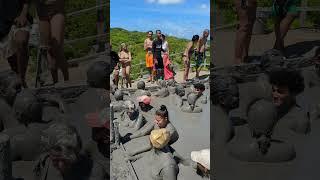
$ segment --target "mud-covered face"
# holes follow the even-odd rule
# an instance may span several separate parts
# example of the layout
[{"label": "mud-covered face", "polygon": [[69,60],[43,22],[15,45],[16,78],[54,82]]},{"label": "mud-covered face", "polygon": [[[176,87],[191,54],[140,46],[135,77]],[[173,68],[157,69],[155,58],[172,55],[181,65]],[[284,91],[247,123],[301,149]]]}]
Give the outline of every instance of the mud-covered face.
[{"label": "mud-covered face", "polygon": [[67,170],[71,168],[72,164],[72,162],[70,160],[63,158],[61,151],[53,150],[51,150],[50,153],[50,158],[52,162],[52,164],[57,170],[61,172],[61,174],[64,174]]},{"label": "mud-covered face", "polygon": [[274,85],[272,85],[272,95],[273,103],[278,107],[285,103],[285,102],[289,100],[291,95],[290,94],[288,87],[281,87]]},{"label": "mud-covered face", "polygon": [[165,128],[168,122],[166,117],[161,117],[163,116],[156,115],[155,118],[154,123],[158,125],[159,128]]}]

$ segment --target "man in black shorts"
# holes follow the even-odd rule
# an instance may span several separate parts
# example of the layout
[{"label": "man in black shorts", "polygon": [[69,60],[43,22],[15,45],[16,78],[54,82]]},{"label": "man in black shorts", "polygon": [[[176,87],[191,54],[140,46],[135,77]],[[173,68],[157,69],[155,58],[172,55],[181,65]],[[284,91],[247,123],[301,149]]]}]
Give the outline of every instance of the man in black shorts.
[{"label": "man in black shorts", "polygon": [[162,56],[161,57],[162,47],[161,32],[160,30],[156,30],[157,39],[154,40],[152,46],[152,52],[154,56],[153,55],[154,60],[154,64],[156,71],[156,77],[157,81],[159,79],[163,80],[164,78],[163,70],[164,68]]}]

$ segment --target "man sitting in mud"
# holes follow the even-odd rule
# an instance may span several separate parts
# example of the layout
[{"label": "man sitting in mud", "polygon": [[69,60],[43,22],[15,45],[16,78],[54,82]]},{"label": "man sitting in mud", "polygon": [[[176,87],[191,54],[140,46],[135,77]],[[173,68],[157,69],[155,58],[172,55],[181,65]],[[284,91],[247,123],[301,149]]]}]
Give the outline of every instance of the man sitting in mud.
[{"label": "man sitting in mud", "polygon": [[161,79],[158,83],[160,87],[160,90],[157,91],[154,95],[154,96],[162,98],[164,98],[168,96],[169,96],[170,92],[169,94],[169,90],[168,90],[166,81],[162,80]]},{"label": "man sitting in mud", "polygon": [[[140,113],[135,104],[133,101],[132,101],[129,100],[124,102],[125,108],[125,109],[120,115],[120,116],[119,120],[115,120],[115,122],[119,122],[120,126],[129,128],[129,132],[134,132],[138,130],[145,124],[145,120],[144,116]],[[120,128],[120,132],[125,130],[122,128]],[[128,129],[125,129],[126,131],[127,133]]]},{"label": "man sitting in mud", "polygon": [[234,135],[234,129],[231,121],[228,116],[230,111],[238,107],[239,103],[239,89],[237,84],[235,80],[228,76],[213,76],[212,80],[211,91],[211,101],[213,105],[212,107],[211,114],[217,117],[212,123],[211,128],[212,126],[211,134],[210,136],[213,141],[213,145],[224,145],[231,140]]},{"label": "man sitting in mud", "polygon": [[145,82],[143,81],[139,81],[137,84],[137,89],[135,93],[134,94],[135,97],[144,96],[142,95],[151,96],[151,93],[145,89]]},{"label": "man sitting in mud", "polygon": [[191,113],[198,113],[202,112],[202,107],[200,107],[200,104],[206,104],[207,102],[207,97],[202,93],[205,91],[205,87],[204,84],[198,83],[196,84],[194,84],[194,91],[190,93],[187,97],[187,100],[188,104],[180,109],[184,112]]},{"label": "man sitting in mud", "polygon": [[121,90],[117,90],[114,94],[115,101],[114,101],[111,103],[113,107],[114,112],[120,112],[124,110],[125,108],[124,102],[123,93]]},{"label": "man sitting in mud", "polygon": [[288,128],[293,131],[297,133],[305,134],[310,132],[310,121],[308,113],[301,105],[297,104],[296,97],[299,94],[304,90],[304,82],[303,78],[300,73],[294,70],[285,69],[281,68],[282,69],[277,69],[271,72],[269,76],[269,81],[272,86],[272,100],[277,108],[277,112],[279,121],[277,126],[282,127],[282,125],[286,126],[282,128]]},{"label": "man sitting in mud", "polygon": [[235,136],[238,138],[233,138],[228,144],[228,150],[231,156],[237,159],[242,161],[253,162],[282,162],[289,161],[295,158],[296,154],[294,147],[290,144],[284,141],[275,139],[273,137],[273,130],[276,125],[277,121],[277,108],[274,103],[263,99],[260,99],[253,102],[248,111],[248,125],[250,133],[240,133],[243,135],[236,134]]},{"label": "man sitting in mud", "polygon": [[42,142],[43,146],[43,152],[36,163],[33,170],[35,180],[47,180],[51,179],[60,180],[64,179],[77,180],[98,179],[102,180],[107,178],[108,174],[101,165],[87,156],[81,155],[82,142],[78,132],[74,127],[61,123],[57,123],[59,124],[54,124],[44,131],[41,137]]},{"label": "man sitting in mud", "polygon": [[137,98],[138,104],[139,102],[139,108],[140,106],[139,112],[145,117],[147,121],[152,121],[153,119],[153,117],[155,113],[155,109],[151,104],[151,97],[144,95],[145,96],[141,96]]},{"label": "man sitting in mud", "polygon": [[175,105],[179,106],[177,107],[182,107],[183,105],[183,101],[184,101],[183,97],[185,96],[185,90],[184,86],[180,85],[177,85],[175,91],[176,95],[174,101],[175,101]]},{"label": "man sitting in mud", "polygon": [[176,88],[177,82],[173,79],[169,79],[168,81],[167,79],[168,90],[170,94],[174,94],[176,92]]}]

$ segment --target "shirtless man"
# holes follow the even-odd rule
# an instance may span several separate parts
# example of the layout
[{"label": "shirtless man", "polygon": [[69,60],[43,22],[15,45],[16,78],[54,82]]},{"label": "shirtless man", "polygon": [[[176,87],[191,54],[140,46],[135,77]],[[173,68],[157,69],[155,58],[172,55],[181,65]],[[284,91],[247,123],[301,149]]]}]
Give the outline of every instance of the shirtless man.
[{"label": "shirtless man", "polygon": [[201,37],[200,38],[198,42],[197,50],[196,55],[196,78],[200,77],[199,76],[199,74],[201,70],[201,65],[203,62],[205,58],[206,45],[208,36],[209,36],[209,30],[207,29],[206,28],[203,32],[203,36]]},{"label": "shirtless man", "polygon": [[153,33],[152,31],[148,31],[147,33],[147,37],[144,42],[144,49],[146,52],[146,66],[149,71],[149,77],[150,75],[148,82],[153,81],[152,71],[153,67],[153,62],[152,45],[153,42],[152,37]]}]

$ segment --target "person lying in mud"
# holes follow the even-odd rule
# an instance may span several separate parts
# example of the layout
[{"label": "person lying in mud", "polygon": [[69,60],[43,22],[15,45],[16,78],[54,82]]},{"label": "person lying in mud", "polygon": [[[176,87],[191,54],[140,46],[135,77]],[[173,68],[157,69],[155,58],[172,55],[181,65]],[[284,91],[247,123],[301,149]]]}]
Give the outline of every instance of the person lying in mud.
[{"label": "person lying in mud", "polygon": [[125,109],[124,100],[123,96],[124,96],[122,91],[121,90],[117,90],[114,94],[115,102],[114,100],[111,104],[113,105],[113,108],[114,112],[120,112],[124,110]]},{"label": "person lying in mud", "polygon": [[144,95],[145,96],[141,96],[137,98],[138,103],[140,108],[139,107],[139,112],[145,117],[147,121],[149,121],[153,120],[153,116],[154,116],[156,110],[155,109],[151,104],[151,97]]},{"label": "person lying in mud", "polygon": [[[133,139],[148,135],[149,135],[152,130],[156,129],[165,128],[170,134],[170,140],[169,145],[173,144],[174,143],[179,139],[179,135],[176,129],[170,121],[169,118],[169,114],[166,106],[162,104],[160,108],[156,110],[154,122],[149,121],[139,130],[131,134],[129,133],[121,139],[125,142],[127,142]],[[151,148],[150,144],[145,144],[145,147],[141,146],[141,149],[138,149],[128,154],[132,156],[134,156],[133,155],[150,150]]]},{"label": "person lying in mud", "polygon": [[207,102],[207,97],[202,93],[205,91],[205,87],[204,84],[199,83],[195,84],[194,85],[194,91],[187,95],[187,100],[188,104],[180,109],[184,112],[191,113],[198,113],[202,112],[202,107],[200,107],[200,104],[206,104]]},{"label": "person lying in mud", "polygon": [[[235,138],[229,142],[227,146],[229,152],[231,156],[237,159],[242,161],[253,162],[283,162],[292,160],[296,157],[296,153],[294,147],[290,144],[286,142],[272,138],[274,129],[277,123],[277,108],[274,103],[263,99],[260,99],[253,102],[248,111],[248,126],[251,133],[247,133],[247,135],[238,135],[238,138]],[[248,135],[251,134],[251,136]]]},{"label": "person lying in mud", "polygon": [[82,142],[78,132],[74,127],[61,123],[51,125],[48,129],[46,129],[43,133],[41,137],[43,145],[42,146],[43,152],[35,164],[33,172],[35,180],[46,180],[53,179],[57,180],[61,179],[76,180],[82,180],[97,179],[102,180],[106,179],[108,175],[100,164],[84,155],[81,155]]},{"label": "person lying in mud", "polygon": [[145,157],[147,161],[146,169],[150,175],[150,179],[174,180],[176,180],[179,170],[179,168],[176,162],[168,144],[170,141],[172,136],[171,136],[169,131],[165,128],[159,128],[161,129],[152,130],[149,137],[149,143],[151,147],[151,149],[147,154],[143,155],[140,154],[132,157],[127,157],[125,158],[128,162],[129,160],[134,161],[145,156]]},{"label": "person lying in mud", "polygon": [[228,115],[231,110],[237,108],[239,105],[239,88],[235,80],[228,76],[215,76],[212,78],[211,95],[211,100],[213,105],[211,112],[214,116],[219,117],[211,124],[212,130],[210,135],[214,145],[224,145],[232,139],[234,135],[234,129],[232,123],[229,118]]},{"label": "person lying in mud", "polygon": [[162,98],[164,98],[168,96],[169,96],[170,92],[169,94],[169,90],[168,90],[166,81],[162,80],[161,79],[158,83],[160,87],[160,90],[157,91],[154,95],[154,96]]},{"label": "person lying in mud", "polygon": [[89,158],[95,161],[99,164],[103,166],[106,172],[110,173],[110,167],[109,163],[110,159],[110,121],[108,119],[109,112],[107,107],[100,112],[98,113],[91,113],[86,116],[86,119],[88,124],[92,129],[91,128],[92,135],[91,139],[88,143],[83,146],[82,153],[85,155],[89,156]]},{"label": "person lying in mud", "polygon": [[151,92],[146,90],[145,87],[145,82],[143,81],[139,81],[137,84],[137,89],[134,94],[135,97],[143,96],[144,95],[151,96]]},{"label": "person lying in mud", "polygon": [[272,86],[272,100],[277,109],[278,118],[279,120],[279,124],[283,124],[284,126],[297,133],[305,134],[310,132],[310,123],[309,114],[305,108],[298,104],[297,105],[296,96],[304,90],[304,80],[300,73],[294,70],[291,70],[282,68],[278,69],[272,71],[269,76],[269,81]]},{"label": "person lying in mud", "polygon": [[140,129],[145,123],[145,119],[143,115],[141,114],[133,101],[128,100],[124,102],[125,109],[120,115],[120,116],[119,120],[114,120],[114,122],[119,122],[120,126],[130,128],[134,132]]}]

